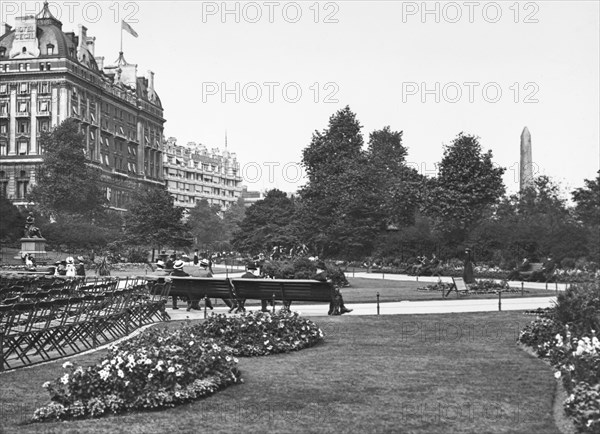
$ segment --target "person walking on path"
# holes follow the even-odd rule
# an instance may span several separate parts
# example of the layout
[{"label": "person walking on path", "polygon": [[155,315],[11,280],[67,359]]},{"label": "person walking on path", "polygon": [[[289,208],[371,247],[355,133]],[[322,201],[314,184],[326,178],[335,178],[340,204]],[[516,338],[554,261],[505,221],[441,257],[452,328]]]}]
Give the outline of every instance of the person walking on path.
[{"label": "person walking on path", "polygon": [[476,264],[473,259],[472,252],[470,248],[465,248],[465,254],[463,274],[464,283],[468,284],[475,283],[473,267]]},{"label": "person walking on path", "polygon": [[198,266],[199,260],[199,258],[198,249],[195,249],[193,258],[193,262],[194,266]]}]

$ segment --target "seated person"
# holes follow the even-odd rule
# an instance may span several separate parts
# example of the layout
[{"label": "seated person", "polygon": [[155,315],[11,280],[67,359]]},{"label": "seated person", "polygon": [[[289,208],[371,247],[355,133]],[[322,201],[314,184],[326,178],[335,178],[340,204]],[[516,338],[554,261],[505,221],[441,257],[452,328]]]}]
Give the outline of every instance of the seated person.
[{"label": "seated person", "polygon": [[[209,265],[209,261],[206,259],[201,259],[199,264],[201,271],[197,273],[197,277],[206,277],[210,278],[213,277],[212,272],[208,269]],[[195,309],[199,310],[200,308],[199,304],[199,300],[191,300],[188,306],[187,310]],[[208,297],[206,300],[206,307],[212,310],[214,309],[211,302]]]},{"label": "seated person", "polygon": [[512,271],[507,278],[507,280],[513,280],[520,279],[521,277],[521,273],[529,271],[531,269],[531,265],[528,258],[526,257],[525,257],[519,266]]},{"label": "seated person", "polygon": [[[329,308],[328,315],[341,315],[345,313],[353,312],[353,309],[349,309],[345,307],[342,295],[339,288],[335,288],[336,293],[335,297],[335,301],[330,302],[330,306]],[[316,264],[316,273],[311,279],[316,280],[327,282],[332,285],[332,281],[329,279],[324,262],[320,261]]]},{"label": "seated person", "polygon": [[[184,263],[180,260],[174,262],[173,266],[173,270],[171,271],[169,275],[172,276],[182,277],[186,277],[190,276],[188,273],[183,270]],[[172,308],[175,309],[179,309],[177,305],[177,296],[172,296]],[[190,310],[189,305],[190,307],[190,302],[188,299],[188,311]]]},{"label": "seated person", "polygon": [[76,276],[77,276],[86,277],[85,268],[84,258],[81,256],[77,257],[78,263],[76,266]]},{"label": "seated person", "polygon": [[166,270],[170,270],[174,269],[174,264],[176,261],[176,257],[175,255],[171,255],[166,262],[164,267]]},{"label": "seated person", "polygon": [[[260,270],[254,262],[246,263],[246,272],[239,277],[243,278],[260,278]],[[233,312],[235,308],[237,312],[245,312],[245,299],[239,299],[239,304],[237,300],[232,300],[232,305],[230,309],[229,313]],[[266,307],[262,308],[263,312],[267,311]],[[261,305],[263,304],[263,300],[261,300]],[[266,300],[264,305],[266,306]]]}]

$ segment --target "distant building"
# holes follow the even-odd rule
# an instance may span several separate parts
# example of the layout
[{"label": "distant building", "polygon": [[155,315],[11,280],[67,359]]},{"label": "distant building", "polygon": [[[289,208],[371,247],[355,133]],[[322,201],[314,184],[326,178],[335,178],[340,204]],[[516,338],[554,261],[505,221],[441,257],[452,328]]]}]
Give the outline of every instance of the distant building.
[{"label": "distant building", "polygon": [[127,63],[121,52],[115,64],[104,66],[104,57],[95,57],[95,37],[88,36],[86,27],[79,25],[79,34],[62,31],[62,23],[50,14],[47,1],[40,14],[16,18],[16,29],[4,24],[1,29],[0,42],[0,194],[8,198],[16,205],[27,205],[26,194],[35,181],[36,167],[43,161],[38,139],[40,133],[52,129],[69,117],[77,119],[85,136],[86,155],[90,164],[99,170],[104,188],[112,208],[124,210],[133,191],[145,186],[164,184],[162,165],[163,108],[154,88],[154,75],[150,70],[147,77],[137,77],[137,65]]},{"label": "distant building", "polygon": [[242,188],[242,192],[241,197],[243,198],[244,202],[244,206],[247,208],[251,206],[253,204],[259,201],[264,199],[264,195],[262,192],[258,191],[249,191],[247,186],[243,186]]},{"label": "distant building", "polygon": [[235,153],[215,148],[208,150],[206,146],[192,142],[185,145],[178,145],[175,138],[169,138],[164,147],[163,165],[164,175],[168,190],[175,199],[175,205],[190,209],[194,207],[199,200],[206,199],[211,204],[218,204],[223,210],[236,203],[242,192],[242,179],[239,164]]}]

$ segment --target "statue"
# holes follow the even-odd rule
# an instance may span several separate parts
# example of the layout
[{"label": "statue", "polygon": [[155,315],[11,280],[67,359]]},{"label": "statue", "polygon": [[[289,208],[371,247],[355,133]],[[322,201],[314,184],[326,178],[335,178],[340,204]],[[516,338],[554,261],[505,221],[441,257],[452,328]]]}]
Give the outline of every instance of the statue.
[{"label": "statue", "polygon": [[35,219],[32,212],[29,212],[28,217],[27,215],[24,234],[25,239],[26,238],[43,238],[41,234],[40,229],[35,226]]}]

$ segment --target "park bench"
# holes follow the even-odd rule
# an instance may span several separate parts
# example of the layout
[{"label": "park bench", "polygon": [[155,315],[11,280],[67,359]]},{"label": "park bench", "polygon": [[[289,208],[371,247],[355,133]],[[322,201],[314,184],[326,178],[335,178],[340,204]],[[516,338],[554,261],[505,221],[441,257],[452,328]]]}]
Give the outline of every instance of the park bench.
[{"label": "park bench", "polygon": [[527,271],[523,271],[519,272],[519,277],[523,280],[525,280],[531,277],[534,273],[542,271],[543,267],[543,263],[531,263],[531,269]]},{"label": "park bench", "polygon": [[230,282],[227,278],[188,277],[170,276],[147,276],[148,280],[156,280],[160,283],[167,281],[172,281],[169,295],[175,297],[180,297],[188,300],[193,304],[201,300],[208,298],[221,298],[230,306],[230,300],[235,299]]},{"label": "park bench", "polygon": [[285,304],[292,301],[325,302],[336,302],[336,292],[332,285],[326,282],[315,280],[285,279],[251,279],[235,278],[231,280],[235,294],[238,299],[251,299],[281,301]]}]

